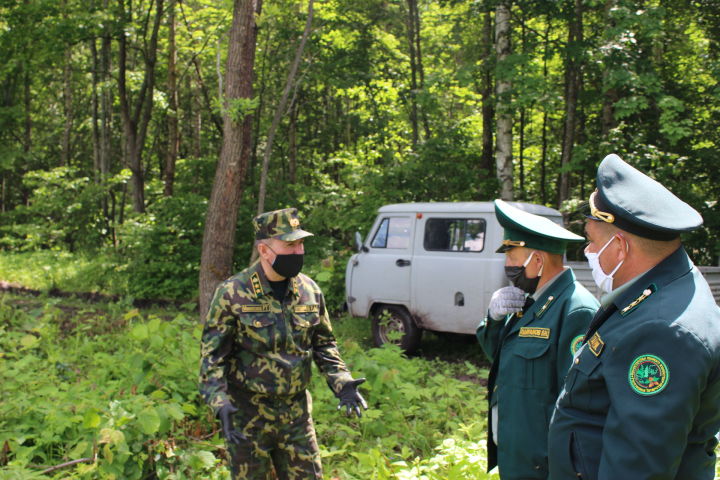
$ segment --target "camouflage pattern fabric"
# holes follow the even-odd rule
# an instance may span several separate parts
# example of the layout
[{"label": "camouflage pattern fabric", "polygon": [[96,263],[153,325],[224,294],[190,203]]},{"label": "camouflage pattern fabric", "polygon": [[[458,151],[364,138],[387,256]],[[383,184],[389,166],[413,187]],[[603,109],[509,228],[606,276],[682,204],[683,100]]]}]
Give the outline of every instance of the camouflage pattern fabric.
[{"label": "camouflage pattern fabric", "polygon": [[249,440],[238,444],[228,444],[232,479],[265,480],[279,479],[290,480],[322,479],[322,470],[319,451],[311,415],[312,401],[309,392],[303,392],[291,397],[279,397],[260,394],[248,394],[232,392],[233,401],[242,408],[235,413],[233,424],[244,425],[242,431]]},{"label": "camouflage pattern fabric", "polygon": [[253,224],[255,231],[255,239],[259,240],[271,238],[276,238],[285,241],[292,241],[314,235],[301,229],[298,216],[298,212],[296,208],[286,208],[261,214],[253,219]]},{"label": "camouflage pattern fabric", "polygon": [[333,391],[337,394],[352,378],[339,354],[322,293],[317,285],[303,273],[289,279],[288,291],[282,304],[272,296],[272,291],[259,261],[221,284],[216,291],[208,312],[201,342],[200,391],[206,401],[215,411],[229,402],[228,387],[232,386],[234,390],[280,396],[293,396],[304,391],[308,385],[311,373],[311,358],[315,361]]}]

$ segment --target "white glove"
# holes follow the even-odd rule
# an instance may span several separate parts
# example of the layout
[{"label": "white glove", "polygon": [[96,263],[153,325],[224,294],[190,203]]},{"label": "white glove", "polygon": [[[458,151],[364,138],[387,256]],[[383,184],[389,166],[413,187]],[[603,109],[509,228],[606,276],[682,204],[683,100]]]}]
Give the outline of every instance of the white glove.
[{"label": "white glove", "polygon": [[509,314],[521,311],[525,302],[525,293],[522,289],[512,286],[508,286],[497,290],[492,295],[489,306],[489,315],[491,319],[498,321],[504,319]]}]

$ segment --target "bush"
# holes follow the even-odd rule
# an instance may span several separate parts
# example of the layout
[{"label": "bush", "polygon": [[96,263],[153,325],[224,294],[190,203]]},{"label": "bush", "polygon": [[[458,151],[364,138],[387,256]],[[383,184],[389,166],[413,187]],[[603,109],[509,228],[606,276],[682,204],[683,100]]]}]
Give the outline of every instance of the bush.
[{"label": "bush", "polygon": [[197,298],[198,278],[205,214],[207,207],[207,202],[205,198],[193,193],[185,193],[181,196],[161,197],[149,207],[146,214],[137,216],[126,222],[121,231],[124,243],[120,253],[127,259],[128,294],[134,297],[143,298],[190,299]]}]

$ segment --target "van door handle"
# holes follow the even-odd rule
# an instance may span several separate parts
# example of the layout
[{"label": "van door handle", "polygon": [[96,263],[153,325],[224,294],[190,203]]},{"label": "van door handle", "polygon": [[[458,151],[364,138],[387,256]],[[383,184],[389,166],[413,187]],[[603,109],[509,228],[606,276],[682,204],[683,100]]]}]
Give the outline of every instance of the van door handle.
[{"label": "van door handle", "polygon": [[411,265],[411,261],[410,260],[402,259],[397,259],[395,263],[396,265],[400,267],[409,266]]}]

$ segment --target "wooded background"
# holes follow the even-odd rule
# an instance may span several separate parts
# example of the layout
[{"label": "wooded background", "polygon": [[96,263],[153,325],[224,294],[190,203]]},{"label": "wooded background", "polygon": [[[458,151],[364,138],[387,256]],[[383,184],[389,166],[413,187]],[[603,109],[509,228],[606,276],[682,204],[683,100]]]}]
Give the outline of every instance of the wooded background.
[{"label": "wooded background", "polygon": [[342,278],[355,231],[366,232],[378,206],[395,202],[512,199],[545,204],[569,213],[593,191],[596,166],[607,153],[615,153],[668,186],[702,213],[706,225],[684,239],[696,264],[717,264],[720,251],[720,161],[720,3],[712,0],[442,0],[234,0],[0,0],[0,247],[10,252],[43,250],[68,251],[105,259],[97,274],[125,275],[124,293],[135,297],[200,299],[201,311],[216,283],[248,263],[252,241],[251,217],[261,210],[297,206],[308,229],[317,235],[308,242],[307,270],[318,277],[336,307],[342,302]]}]

